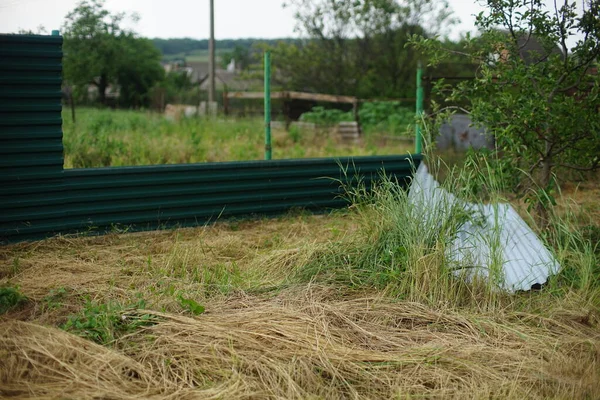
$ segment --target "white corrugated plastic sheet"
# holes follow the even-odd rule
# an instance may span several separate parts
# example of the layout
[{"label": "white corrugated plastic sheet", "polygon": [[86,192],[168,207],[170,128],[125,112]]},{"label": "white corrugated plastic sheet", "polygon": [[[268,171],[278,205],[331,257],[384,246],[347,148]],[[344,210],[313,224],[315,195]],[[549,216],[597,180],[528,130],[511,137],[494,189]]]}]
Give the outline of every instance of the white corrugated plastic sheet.
[{"label": "white corrugated plastic sheet", "polygon": [[550,275],[556,274],[561,267],[555,258],[513,208],[508,204],[502,203],[489,205],[469,203],[461,200],[441,187],[428,171],[424,163],[421,163],[412,182],[409,194],[410,203],[422,210],[436,211],[437,215],[443,216],[451,208],[461,207],[471,215],[448,247],[446,257],[457,271],[468,271],[470,275],[475,273],[488,278],[491,272],[499,286],[511,292],[530,290],[534,285],[545,283]]}]

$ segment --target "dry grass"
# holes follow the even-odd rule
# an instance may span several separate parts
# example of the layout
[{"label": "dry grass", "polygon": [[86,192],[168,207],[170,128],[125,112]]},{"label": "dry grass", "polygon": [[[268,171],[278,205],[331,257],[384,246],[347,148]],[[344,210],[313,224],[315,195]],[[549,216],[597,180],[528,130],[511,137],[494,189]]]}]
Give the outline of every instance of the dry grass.
[{"label": "dry grass", "polygon": [[588,180],[565,182],[561,183],[561,191],[564,199],[569,199],[568,204],[563,205],[564,207],[568,206],[573,209],[576,214],[587,217],[587,221],[584,219],[581,223],[590,223],[600,225],[600,171],[590,176]]},{"label": "dry grass", "polygon": [[346,297],[329,287],[290,288],[272,299],[239,295],[213,303],[206,314],[196,317],[150,311],[161,320],[155,325],[121,339],[111,348],[102,347],[53,327],[13,320],[2,323],[0,337],[3,354],[2,394],[36,398],[137,398],[141,397],[194,398],[325,398],[402,398],[414,396],[432,398],[598,398],[600,391],[598,387],[600,346],[597,329],[565,318],[548,321],[533,315],[502,316],[468,315],[447,310],[435,310],[416,303],[398,302],[362,293]]},{"label": "dry grass", "polygon": [[[27,304],[0,317],[0,396],[22,398],[132,399],[137,398],[293,399],[404,398],[548,398],[571,399],[600,398],[600,334],[598,305],[575,293],[554,299],[542,292],[510,297],[498,308],[488,312],[408,302],[376,290],[294,283],[286,278],[326,240],[351,237],[357,226],[349,213],[332,216],[291,216],[275,220],[220,223],[207,228],[87,237],[65,237],[27,244],[10,245],[0,249],[0,284],[17,285],[30,300]],[[120,335],[118,339],[102,346],[59,328],[69,315],[80,313],[86,306],[85,296],[97,303],[130,304],[140,296],[146,298],[148,311],[124,307],[118,316],[125,322],[149,318],[154,324]],[[178,304],[177,295],[191,298],[207,307],[205,313],[195,316]]]}]

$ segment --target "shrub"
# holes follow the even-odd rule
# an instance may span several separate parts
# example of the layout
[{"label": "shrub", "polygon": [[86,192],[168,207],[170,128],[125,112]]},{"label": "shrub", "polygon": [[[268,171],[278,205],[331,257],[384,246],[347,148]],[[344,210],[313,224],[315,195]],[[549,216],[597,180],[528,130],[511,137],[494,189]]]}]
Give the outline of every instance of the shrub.
[{"label": "shrub", "polygon": [[[359,111],[359,118],[362,128],[367,131],[375,131],[384,132],[387,134],[403,134],[411,130],[414,122],[414,111],[406,107],[404,107],[398,102],[368,102],[361,105]],[[345,112],[335,109],[326,109],[321,106],[313,107],[310,112],[304,113],[300,118],[301,121],[310,122],[322,125],[329,126],[334,125],[340,122],[355,120],[352,112]]]},{"label": "shrub", "polygon": [[344,112],[340,110],[336,109],[326,109],[322,106],[312,107],[312,110],[301,115],[300,119],[301,121],[324,125],[334,125],[340,122],[349,121],[353,121],[354,118],[351,112]]}]

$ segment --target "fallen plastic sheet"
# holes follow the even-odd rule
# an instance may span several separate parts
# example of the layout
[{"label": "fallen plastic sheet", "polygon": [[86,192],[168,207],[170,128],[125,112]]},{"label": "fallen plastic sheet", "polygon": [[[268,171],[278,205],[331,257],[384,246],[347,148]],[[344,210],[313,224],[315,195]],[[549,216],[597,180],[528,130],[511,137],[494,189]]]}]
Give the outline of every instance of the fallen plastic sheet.
[{"label": "fallen plastic sheet", "polygon": [[[560,270],[560,266],[555,258],[509,203],[477,204],[463,201],[441,187],[429,172],[425,164],[421,163],[414,177],[409,193],[409,198],[415,209],[435,216],[439,219],[449,218],[449,213],[461,208],[470,216],[462,226],[447,248],[445,256],[458,273],[466,271],[468,276],[475,274],[489,279],[491,273],[498,286],[510,292],[530,290],[533,286],[544,284],[551,275],[555,274]],[[444,221],[437,221],[440,227]]]}]

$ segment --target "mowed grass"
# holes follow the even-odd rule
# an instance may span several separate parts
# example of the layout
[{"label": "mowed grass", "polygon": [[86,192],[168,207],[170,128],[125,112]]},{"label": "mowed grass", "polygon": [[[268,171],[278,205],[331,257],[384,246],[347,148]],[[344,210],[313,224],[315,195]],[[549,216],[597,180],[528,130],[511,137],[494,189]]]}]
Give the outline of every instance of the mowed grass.
[{"label": "mowed grass", "polygon": [[[264,159],[264,122],[259,118],[249,119],[197,118],[168,121],[163,115],[141,111],[105,110],[82,108],[76,110],[76,123],[72,122],[68,109],[63,110],[63,123],[65,163],[65,168],[77,168],[210,162],[256,160]],[[290,132],[274,129],[272,133],[273,159],[404,154],[412,149],[412,145],[389,141],[378,135],[366,135],[361,144],[341,144],[333,131],[326,129],[304,129],[292,128]]]},{"label": "mowed grass", "polygon": [[[451,214],[445,230],[436,229],[436,218],[425,221],[392,181],[386,181],[371,194],[350,190],[347,195],[355,201],[349,209],[318,216],[297,212],[278,218],[220,222],[204,227],[140,233],[112,233],[102,236],[68,236],[0,248],[0,299],[11,305],[0,319],[0,395],[24,398],[132,398],[403,399],[407,398],[454,399],[600,399],[600,278],[598,240],[581,232],[581,222],[590,220],[586,210],[597,201],[586,195],[576,200],[583,202],[572,208],[573,198],[561,198],[552,219],[553,231],[539,233],[564,268],[540,291],[511,294],[497,290],[490,282],[468,281],[454,274],[444,260],[444,246],[460,226]],[[591,218],[597,230],[600,222]]]}]

